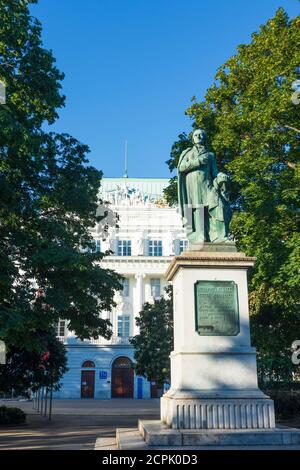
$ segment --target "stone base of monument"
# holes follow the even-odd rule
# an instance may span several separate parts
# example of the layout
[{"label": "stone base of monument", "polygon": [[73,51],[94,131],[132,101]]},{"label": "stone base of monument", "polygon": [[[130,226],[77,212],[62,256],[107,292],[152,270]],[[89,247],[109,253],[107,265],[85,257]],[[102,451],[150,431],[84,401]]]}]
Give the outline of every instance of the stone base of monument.
[{"label": "stone base of monument", "polygon": [[287,446],[300,445],[300,430],[294,429],[272,429],[267,430],[259,429],[227,429],[226,431],[219,429],[205,429],[201,430],[191,429],[179,429],[177,430],[171,429],[159,421],[145,421],[139,420],[138,431],[147,445],[156,447],[163,446],[182,446],[187,447],[220,446],[232,446],[236,447],[243,446]]},{"label": "stone base of monument", "polygon": [[259,390],[250,390],[220,391],[216,393],[188,391],[170,391],[161,398],[161,422],[173,429],[190,429],[209,430],[214,429],[218,430],[257,429],[271,429],[275,428],[274,406],[273,401],[266,396]]},{"label": "stone base of monument", "polygon": [[235,244],[209,244],[205,243],[200,251],[188,251],[173,259],[166,274],[167,280],[172,281],[174,297],[174,350],[171,354],[171,389],[161,398],[161,422],[174,429],[224,430],[251,429],[273,429],[275,425],[274,406],[272,400],[259,390],[257,379],[256,350],[251,346],[250,337],[248,304],[247,271],[254,263],[255,259],[236,251]]},{"label": "stone base of monument", "polygon": [[256,358],[256,350],[251,346],[250,337],[248,302],[247,270],[253,266],[255,259],[237,251],[234,244],[204,244],[201,249],[191,249],[174,258],[169,266],[166,277],[173,285],[174,329],[174,350],[171,354],[171,388],[161,399],[161,421],[139,421],[139,429],[117,430],[117,446],[121,449],[160,449],[181,447],[198,449],[211,448],[283,448],[300,446],[300,430],[275,428],[274,402],[258,388]]},{"label": "stone base of monument", "polygon": [[206,429],[201,430],[191,429],[172,429],[159,421],[138,420],[138,428],[120,428],[116,430],[116,438],[98,438],[95,444],[95,450],[107,451],[118,450],[132,450],[155,451],[201,450],[205,451],[214,450],[300,450],[300,429],[286,428],[278,428],[266,430],[262,429],[226,429],[228,430]]}]

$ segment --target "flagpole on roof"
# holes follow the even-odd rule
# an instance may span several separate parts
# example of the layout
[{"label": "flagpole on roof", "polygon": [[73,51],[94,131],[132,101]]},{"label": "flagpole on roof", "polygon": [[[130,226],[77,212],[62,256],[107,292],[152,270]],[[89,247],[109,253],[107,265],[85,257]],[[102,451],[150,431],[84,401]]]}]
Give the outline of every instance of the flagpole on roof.
[{"label": "flagpole on roof", "polygon": [[128,178],[128,171],[127,167],[128,155],[128,143],[126,139],[125,142],[125,167],[124,178]]}]

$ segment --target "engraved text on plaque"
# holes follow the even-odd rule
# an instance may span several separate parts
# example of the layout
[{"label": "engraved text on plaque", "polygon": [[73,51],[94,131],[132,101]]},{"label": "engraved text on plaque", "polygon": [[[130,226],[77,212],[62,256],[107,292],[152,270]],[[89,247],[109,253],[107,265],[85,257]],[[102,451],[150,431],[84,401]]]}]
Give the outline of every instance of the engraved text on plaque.
[{"label": "engraved text on plaque", "polygon": [[236,336],[239,332],[239,320],[238,297],[237,285],[232,281],[199,281],[195,283],[195,309],[196,331],[203,336]]}]

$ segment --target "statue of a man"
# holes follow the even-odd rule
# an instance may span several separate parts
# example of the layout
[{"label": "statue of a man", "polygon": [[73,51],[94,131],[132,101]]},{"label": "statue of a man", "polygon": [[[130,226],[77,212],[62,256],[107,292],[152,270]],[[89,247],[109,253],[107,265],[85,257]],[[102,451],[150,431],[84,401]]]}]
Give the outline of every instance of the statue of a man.
[{"label": "statue of a man", "polygon": [[192,135],[193,146],[183,151],[180,157],[178,165],[178,196],[180,209],[187,232],[188,239],[191,244],[200,244],[204,242],[223,243],[228,241],[228,231],[231,214],[226,188],[228,177],[227,175],[218,171],[215,157],[213,153],[207,151],[205,144],[206,134],[203,129],[195,129]]}]

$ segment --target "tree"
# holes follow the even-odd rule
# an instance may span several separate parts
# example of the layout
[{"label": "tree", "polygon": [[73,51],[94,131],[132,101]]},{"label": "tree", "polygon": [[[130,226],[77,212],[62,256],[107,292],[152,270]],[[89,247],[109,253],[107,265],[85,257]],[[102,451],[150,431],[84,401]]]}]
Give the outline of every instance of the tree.
[{"label": "tree", "polygon": [[[299,152],[300,134],[296,131],[299,126],[300,106],[293,98],[293,85],[299,77],[300,49],[300,16],[290,20],[281,7],[273,17],[254,34],[250,43],[238,46],[237,53],[223,64],[217,72],[215,83],[208,89],[203,101],[197,102],[195,98],[186,112],[192,119],[194,127],[204,127],[207,131],[209,148],[217,155],[219,168],[228,172],[232,181],[231,197],[234,214],[231,225],[231,231],[240,250],[258,258],[250,279],[250,305],[253,340],[258,349],[261,371],[267,367],[269,377],[290,378],[292,370],[291,358],[291,345],[300,329],[299,298],[300,277],[299,268],[300,257],[299,212],[299,175],[296,164]],[[173,147],[171,157],[168,163],[171,170],[176,167],[182,146],[188,145],[188,136],[182,136]],[[167,192],[170,201],[175,203],[174,179]]]},{"label": "tree", "polygon": [[135,367],[137,374],[144,376],[148,381],[155,381],[159,388],[163,388],[164,383],[170,382],[170,361],[169,357],[173,346],[173,317],[172,294],[171,288],[166,288],[166,298],[162,298],[155,300],[153,304],[145,303],[139,317],[136,318],[136,323],[140,330],[139,334],[131,339],[131,343],[134,347],[134,356],[136,363]]},{"label": "tree", "polygon": [[[171,150],[170,159],[166,162],[168,165],[171,172],[176,169],[178,164],[180,155],[184,150],[193,145],[191,138],[187,137],[186,133],[183,133],[178,136],[178,140],[172,146]],[[178,202],[177,181],[177,176],[175,176],[170,179],[169,185],[164,189],[164,195],[166,200],[169,205],[173,205]]]},{"label": "tree", "polygon": [[0,365],[0,391],[4,394],[11,394],[12,389],[15,395],[21,395],[28,394],[30,390],[36,391],[43,386],[49,388],[52,386],[54,390],[59,390],[60,386],[60,380],[64,374],[68,369],[66,365],[67,363],[66,351],[64,346],[56,337],[54,331],[49,332],[45,331],[36,331],[40,339],[40,344],[44,344],[42,352],[35,350],[29,351],[23,348],[16,346],[11,347],[7,357],[6,365]]},{"label": "tree", "polygon": [[99,262],[107,253],[90,253],[93,243],[89,229],[102,222],[104,216],[97,214],[99,186],[102,174],[88,164],[87,156],[88,148],[69,135],[45,131],[46,124],[51,125],[58,118],[58,111],[64,104],[64,97],[61,93],[61,82],[64,76],[55,66],[55,60],[51,52],[43,48],[41,40],[41,24],[29,14],[28,2],[16,0],[0,0],[0,80],[6,85],[6,104],[0,105],[0,316],[0,338],[5,341],[9,351],[13,352],[16,348],[43,353],[44,344],[39,331],[49,332],[60,317],[69,321],[69,327],[80,339],[100,336],[111,337],[110,321],[99,318],[99,312],[112,309],[115,290],[121,288],[119,275],[100,266]]}]

